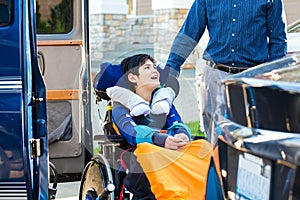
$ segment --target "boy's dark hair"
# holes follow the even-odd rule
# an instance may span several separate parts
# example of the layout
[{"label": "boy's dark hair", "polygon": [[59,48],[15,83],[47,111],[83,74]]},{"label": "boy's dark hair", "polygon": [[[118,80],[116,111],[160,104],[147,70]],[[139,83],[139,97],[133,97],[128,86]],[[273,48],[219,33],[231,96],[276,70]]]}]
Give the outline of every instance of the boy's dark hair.
[{"label": "boy's dark hair", "polygon": [[139,75],[139,67],[145,64],[146,60],[151,60],[155,65],[155,60],[150,55],[146,54],[137,54],[126,58],[121,61],[122,70],[123,70],[125,76],[125,80],[126,80],[130,90],[134,91],[134,86],[136,85],[130,82],[129,82],[127,78],[129,73],[132,73],[136,75]]}]

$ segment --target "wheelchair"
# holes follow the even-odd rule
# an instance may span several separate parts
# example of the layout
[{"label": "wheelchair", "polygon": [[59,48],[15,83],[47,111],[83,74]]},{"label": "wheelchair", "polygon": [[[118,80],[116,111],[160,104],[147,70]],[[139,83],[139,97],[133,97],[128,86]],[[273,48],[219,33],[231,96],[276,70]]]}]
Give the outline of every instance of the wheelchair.
[{"label": "wheelchair", "polygon": [[90,159],[83,171],[80,185],[79,200],[101,200],[105,199],[112,200],[130,200],[130,194],[123,185],[123,180],[126,176],[126,171],[122,167],[120,158],[122,153],[127,150],[131,148],[131,147],[123,138],[118,132],[116,128],[111,120],[112,107],[110,99],[104,91],[100,91],[95,88],[96,100],[96,104],[103,100],[107,101],[107,105],[104,118],[103,129],[104,135],[95,135],[94,140],[98,142],[99,148],[99,152]]},{"label": "wheelchair", "polygon": [[[109,96],[105,92],[107,87],[112,87],[118,84],[125,85],[125,80],[122,79],[123,71],[120,65],[113,65],[110,63],[102,63],[100,66],[100,70],[96,75],[93,82],[93,86],[97,105],[102,101],[107,101],[103,127],[104,135],[95,135],[94,140],[98,142],[99,148],[99,152],[95,155],[92,158],[86,165],[83,171],[81,181],[79,195],[80,200],[106,199],[113,200],[130,200],[130,194],[123,185],[123,181],[126,176],[126,157],[125,153],[130,151],[131,147],[120,134],[111,119],[112,109],[112,103]],[[179,82],[175,79],[169,79],[165,82],[174,89],[178,95],[179,89]]]},{"label": "wheelchair", "polygon": [[[112,104],[110,99],[106,93],[106,88],[114,86],[123,73],[120,66],[112,65],[109,63],[104,63],[100,65],[100,71],[94,79],[93,83],[94,91],[96,98],[96,104],[98,104],[102,101],[106,101],[106,108],[102,126],[104,134],[102,135],[95,135],[94,140],[98,142],[99,148],[99,152],[91,158],[91,159],[86,165],[83,171],[80,185],[79,198],[81,200],[101,200],[105,199],[112,200],[130,200],[130,194],[123,185],[123,181],[126,176],[126,171],[122,164],[123,160],[121,159],[122,155],[129,149],[132,148],[118,132],[111,119],[112,109]],[[100,113],[99,111],[100,118],[102,118]]]},{"label": "wheelchair", "polygon": [[[94,140],[98,142],[99,148],[99,152],[88,162],[83,171],[81,181],[79,195],[79,200],[101,200],[105,199],[112,200],[129,200],[131,197],[131,193],[127,191],[123,184],[123,181],[127,174],[126,172],[127,152],[131,153],[132,146],[130,146],[120,134],[112,121],[112,103],[106,92],[106,88],[116,85],[116,77],[122,76],[123,72],[117,71],[120,69],[117,65],[113,70],[112,64],[107,66],[100,70],[100,71],[96,76],[93,83],[96,97],[96,103],[99,103],[104,100],[107,101],[103,127],[104,135],[95,135]],[[168,80],[167,84],[177,87],[179,92],[179,84],[174,80]],[[193,140],[200,139],[206,139],[203,137],[198,137],[192,138]],[[117,76],[112,78],[112,74]],[[108,76],[110,80],[107,80]],[[103,85],[100,88],[99,85]]]}]

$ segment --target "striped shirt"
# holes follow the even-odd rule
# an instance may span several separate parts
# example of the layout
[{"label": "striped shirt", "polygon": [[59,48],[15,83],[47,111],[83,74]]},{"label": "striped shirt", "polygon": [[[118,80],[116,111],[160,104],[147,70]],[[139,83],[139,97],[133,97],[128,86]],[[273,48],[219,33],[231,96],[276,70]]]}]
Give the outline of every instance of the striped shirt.
[{"label": "striped shirt", "polygon": [[284,8],[281,0],[195,0],[189,12],[185,21],[176,37],[175,37],[167,63],[170,66],[179,72],[181,66],[200,40],[206,28],[208,29],[210,39],[203,55],[204,59],[231,66],[251,67],[256,65],[282,57],[286,54],[287,45],[286,44],[286,29]]}]

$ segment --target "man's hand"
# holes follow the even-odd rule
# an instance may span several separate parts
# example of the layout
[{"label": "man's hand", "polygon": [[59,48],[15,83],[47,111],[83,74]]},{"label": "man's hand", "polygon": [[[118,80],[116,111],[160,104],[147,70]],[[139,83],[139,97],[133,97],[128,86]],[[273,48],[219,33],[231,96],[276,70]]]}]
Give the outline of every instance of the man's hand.
[{"label": "man's hand", "polygon": [[173,138],[173,136],[168,136],[165,142],[165,146],[164,147],[168,149],[175,150],[177,150],[183,146],[189,143],[189,139],[188,136],[183,133],[178,133],[180,134],[176,134]]}]

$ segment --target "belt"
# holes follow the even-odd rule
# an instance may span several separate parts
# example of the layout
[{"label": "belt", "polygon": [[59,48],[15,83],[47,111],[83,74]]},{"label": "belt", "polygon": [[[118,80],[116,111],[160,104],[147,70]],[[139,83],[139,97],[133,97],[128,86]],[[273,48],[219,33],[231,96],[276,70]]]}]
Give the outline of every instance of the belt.
[{"label": "belt", "polygon": [[222,64],[211,62],[213,61],[207,61],[206,64],[211,67],[215,69],[216,69],[226,72],[233,74],[235,74],[243,71],[249,68],[245,67],[234,67]]}]

